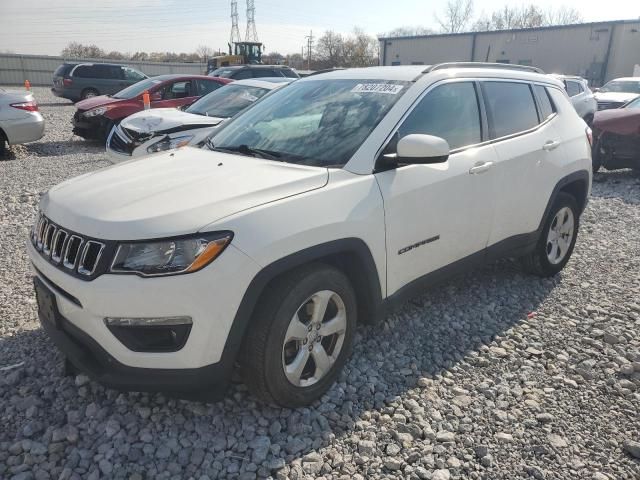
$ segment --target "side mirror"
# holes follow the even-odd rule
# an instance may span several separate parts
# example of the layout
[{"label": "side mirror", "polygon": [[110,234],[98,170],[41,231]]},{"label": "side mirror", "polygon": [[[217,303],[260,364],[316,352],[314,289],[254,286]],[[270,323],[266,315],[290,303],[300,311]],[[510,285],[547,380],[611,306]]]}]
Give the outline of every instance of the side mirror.
[{"label": "side mirror", "polygon": [[397,146],[397,159],[398,163],[411,164],[428,164],[443,163],[447,161],[450,153],[450,148],[448,143],[444,138],[423,134],[411,134],[399,139]]}]

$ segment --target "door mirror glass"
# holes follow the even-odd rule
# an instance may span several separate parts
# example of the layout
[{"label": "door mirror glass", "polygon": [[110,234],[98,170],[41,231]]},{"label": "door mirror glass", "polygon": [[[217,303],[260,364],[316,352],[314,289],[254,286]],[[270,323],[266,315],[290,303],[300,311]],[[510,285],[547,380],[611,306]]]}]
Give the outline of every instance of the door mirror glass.
[{"label": "door mirror glass", "polygon": [[450,152],[449,144],[445,139],[435,136],[423,134],[411,134],[399,139],[397,146],[397,159],[398,163],[413,164],[427,164],[442,163],[446,162],[449,156]]}]

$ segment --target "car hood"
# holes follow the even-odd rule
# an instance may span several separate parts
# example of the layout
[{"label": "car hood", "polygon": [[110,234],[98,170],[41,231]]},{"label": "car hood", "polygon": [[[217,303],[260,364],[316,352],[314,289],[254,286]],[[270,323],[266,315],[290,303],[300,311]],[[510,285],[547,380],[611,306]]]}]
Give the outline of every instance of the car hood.
[{"label": "car hood", "polygon": [[638,94],[633,93],[621,92],[598,92],[594,94],[597,101],[602,102],[626,102],[638,97]]},{"label": "car hood", "polygon": [[329,172],[325,168],[302,166],[187,147],[126,162],[68,180],[50,189],[41,199],[41,210],[53,221],[73,231],[103,240],[131,240],[167,237],[192,233],[209,224],[237,212],[326,186]]},{"label": "car hood", "polygon": [[600,111],[595,114],[593,122],[593,127],[598,130],[623,135],[627,135],[640,134],[640,109],[636,109],[620,108]]},{"label": "car hood", "polygon": [[163,108],[161,109],[152,109],[136,113],[128,117],[121,122],[121,127],[141,133],[164,133],[168,131],[176,131],[215,126],[220,124],[225,119],[216,117],[209,117],[202,115],[193,114],[182,111],[175,108]]},{"label": "car hood", "polygon": [[78,110],[85,111],[102,106],[117,103],[122,101],[124,99],[118,99],[105,95],[101,95],[103,96],[98,96],[79,101],[75,105]]}]

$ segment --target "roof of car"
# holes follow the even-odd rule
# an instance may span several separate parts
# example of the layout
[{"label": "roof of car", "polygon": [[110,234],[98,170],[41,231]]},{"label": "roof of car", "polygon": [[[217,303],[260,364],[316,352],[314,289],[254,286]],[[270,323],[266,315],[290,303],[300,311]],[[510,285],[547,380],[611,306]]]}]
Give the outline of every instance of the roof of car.
[{"label": "roof of car", "polygon": [[640,81],[640,77],[619,77],[621,78],[616,78],[609,81]]},{"label": "roof of car", "polygon": [[497,64],[475,63],[465,62],[467,63],[447,63],[436,65],[387,66],[371,67],[336,70],[307,77],[303,77],[300,81],[311,81],[325,79],[357,79],[399,81],[415,81],[420,77],[427,74],[432,74],[442,77],[456,77],[457,72],[461,78],[480,75],[484,77],[516,79],[530,81],[537,81],[557,85],[562,85],[559,81],[539,70],[535,71],[530,67]]},{"label": "roof of car", "polygon": [[586,80],[582,77],[577,75],[554,74],[550,74],[550,76],[561,80],[566,79],[584,81]]},{"label": "roof of car", "polygon": [[292,81],[298,79],[283,77],[264,77],[257,79],[247,79],[235,81],[229,85],[241,85],[254,87],[263,88],[271,90],[278,88]]},{"label": "roof of car", "polygon": [[286,69],[292,69],[287,65],[273,65],[253,64],[249,64],[247,65],[232,65],[224,67],[219,67],[219,69],[242,69],[246,68],[257,69],[271,69],[275,68]]},{"label": "roof of car", "polygon": [[226,81],[230,80],[218,77],[213,77],[204,75],[192,74],[165,74],[151,77],[150,78],[156,79],[162,81],[166,81],[178,79],[194,79],[213,80],[211,79]]}]

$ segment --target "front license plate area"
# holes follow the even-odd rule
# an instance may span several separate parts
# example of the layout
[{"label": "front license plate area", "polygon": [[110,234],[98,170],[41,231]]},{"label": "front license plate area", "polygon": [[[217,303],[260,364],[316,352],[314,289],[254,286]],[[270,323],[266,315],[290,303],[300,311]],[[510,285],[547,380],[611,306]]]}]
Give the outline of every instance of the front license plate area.
[{"label": "front license plate area", "polygon": [[55,328],[58,328],[57,315],[57,304],[55,295],[49,289],[39,278],[35,277],[34,280],[34,285],[38,307],[38,312],[40,319],[43,323],[45,322]]}]

